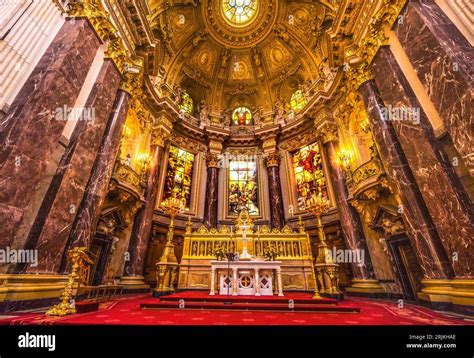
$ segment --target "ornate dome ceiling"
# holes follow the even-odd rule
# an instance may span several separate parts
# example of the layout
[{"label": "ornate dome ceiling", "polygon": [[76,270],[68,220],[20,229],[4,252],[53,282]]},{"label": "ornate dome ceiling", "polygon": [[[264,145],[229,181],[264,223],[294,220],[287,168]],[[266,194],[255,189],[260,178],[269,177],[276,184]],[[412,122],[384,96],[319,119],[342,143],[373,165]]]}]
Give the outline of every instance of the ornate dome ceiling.
[{"label": "ornate dome ceiling", "polygon": [[[279,111],[289,112],[292,95],[300,89],[306,95],[316,90],[327,91],[335,77],[335,64],[325,30],[330,28],[335,16],[335,9],[330,2],[322,1],[240,0],[167,1],[167,6],[156,1],[151,27],[159,44],[156,48],[154,84],[158,87],[166,83],[176,93],[187,92],[195,103],[193,116],[198,117],[200,108],[208,105],[210,114],[216,116],[242,106],[249,108],[258,119]],[[304,106],[299,105],[298,112]]]}]

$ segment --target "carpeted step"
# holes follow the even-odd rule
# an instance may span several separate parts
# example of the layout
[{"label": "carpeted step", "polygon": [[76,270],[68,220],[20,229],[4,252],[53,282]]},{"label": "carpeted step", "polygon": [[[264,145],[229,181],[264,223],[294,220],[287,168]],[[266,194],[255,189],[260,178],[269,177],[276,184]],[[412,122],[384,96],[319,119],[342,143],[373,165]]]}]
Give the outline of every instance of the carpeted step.
[{"label": "carpeted step", "polygon": [[321,304],[326,305],[332,304],[333,305],[337,305],[338,301],[333,299],[327,298],[316,299],[308,298],[281,297],[275,296],[229,296],[229,297],[221,295],[211,296],[193,297],[177,295],[161,296],[158,302],[178,302],[182,300],[185,302],[222,302],[245,303],[263,303],[268,304],[279,303],[288,305],[291,300],[295,304],[312,304],[317,305]]},{"label": "carpeted step", "polygon": [[179,302],[152,302],[140,304],[141,309],[183,309],[206,310],[232,310],[255,311],[282,311],[291,312],[296,311],[300,312],[341,313],[360,313],[360,308],[333,304],[314,304],[294,303],[291,307],[286,303],[258,303],[254,302],[248,303],[241,302],[237,303],[227,304],[223,302],[185,302],[184,306]]}]

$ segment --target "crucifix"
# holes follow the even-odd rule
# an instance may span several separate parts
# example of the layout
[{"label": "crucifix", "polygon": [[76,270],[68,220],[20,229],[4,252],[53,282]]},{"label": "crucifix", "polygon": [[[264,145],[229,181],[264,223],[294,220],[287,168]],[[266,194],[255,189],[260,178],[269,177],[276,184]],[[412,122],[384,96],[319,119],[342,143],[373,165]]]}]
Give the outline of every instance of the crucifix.
[{"label": "crucifix", "polygon": [[245,224],[241,226],[243,239],[243,249],[242,254],[240,258],[242,260],[249,260],[251,259],[251,255],[249,255],[247,248],[247,229],[251,228],[250,227],[247,223],[243,223]]}]

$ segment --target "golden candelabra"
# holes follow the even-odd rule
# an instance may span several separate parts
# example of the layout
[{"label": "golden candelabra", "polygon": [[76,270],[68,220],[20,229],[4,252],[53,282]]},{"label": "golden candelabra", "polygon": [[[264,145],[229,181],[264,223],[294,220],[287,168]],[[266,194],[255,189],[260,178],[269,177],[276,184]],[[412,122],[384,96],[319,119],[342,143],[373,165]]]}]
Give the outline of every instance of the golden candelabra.
[{"label": "golden candelabra", "polygon": [[68,280],[60,297],[61,301],[60,303],[50,308],[45,314],[49,316],[65,316],[71,314],[75,314],[76,310],[74,302],[74,290],[79,277],[78,272],[84,268],[86,264],[92,264],[93,262],[87,254],[87,247],[75,247],[68,251],[68,260],[73,263],[71,272],[68,276]]},{"label": "golden candelabra", "polygon": [[[313,268],[314,279],[319,281],[320,292],[331,295],[339,295],[338,280],[338,265],[334,262],[326,240],[321,218],[322,214],[329,210],[330,206],[330,201],[319,193],[319,195],[313,194],[306,202],[306,209],[315,215],[317,223],[319,241],[318,248],[318,253],[315,264],[316,270]],[[315,281],[315,299],[319,297],[318,287]]]},{"label": "golden candelabra", "polygon": [[182,200],[178,196],[178,189],[174,188],[172,197],[171,197],[163,201],[160,205],[164,212],[170,216],[170,222],[167,235],[167,239],[163,253],[156,264],[157,268],[157,285],[155,291],[155,293],[161,294],[174,291],[173,283],[174,283],[177,273],[178,267],[177,259],[174,252],[174,245],[172,241],[174,236],[174,222],[175,218],[184,208]]}]

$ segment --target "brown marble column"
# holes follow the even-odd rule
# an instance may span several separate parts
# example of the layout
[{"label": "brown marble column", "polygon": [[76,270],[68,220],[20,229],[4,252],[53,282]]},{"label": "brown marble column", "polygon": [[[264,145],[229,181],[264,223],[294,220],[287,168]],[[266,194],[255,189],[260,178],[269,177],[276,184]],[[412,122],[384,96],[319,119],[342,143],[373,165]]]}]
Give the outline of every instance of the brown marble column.
[{"label": "brown marble column", "polygon": [[446,279],[452,277],[453,271],[432,220],[430,216],[396,135],[392,123],[384,119],[384,111],[386,107],[373,80],[368,80],[360,86],[359,91],[363,99],[373,131],[375,143],[387,173],[394,187],[395,193],[402,203],[403,216],[412,245],[417,256],[425,278],[432,279]]},{"label": "brown marble column", "polygon": [[470,172],[474,177],[474,156],[471,151],[474,146],[474,137],[472,127],[472,120],[474,116],[472,102],[472,93],[474,85],[474,49],[457,28],[433,0],[410,0],[402,13],[403,21],[395,26],[394,30],[403,48],[427,91],[430,98],[442,119],[455,147],[463,159]]},{"label": "brown marble column", "polygon": [[[114,106],[114,102],[121,79],[120,74],[112,60],[106,60],[103,64],[92,90],[86,102],[85,107],[95,109],[93,120],[82,120],[77,123],[68,145],[42,203],[26,241],[25,248],[38,250],[38,263],[37,267],[27,266],[26,273],[58,273],[61,263],[61,258],[66,247],[71,230],[81,204],[82,199],[86,192],[86,187],[92,172],[96,175],[94,164],[100,167],[103,163],[95,161],[103,140],[110,140],[104,136],[110,118],[114,117]],[[125,101],[119,101],[120,105],[129,102]],[[87,215],[83,210],[82,215]],[[99,176],[98,181],[102,180]],[[94,190],[99,188],[90,188]]]},{"label": "brown marble column", "polygon": [[[363,291],[362,279],[366,284],[365,291],[369,293],[384,293],[383,287],[377,283],[370,255],[365,238],[360,218],[354,207],[348,203],[348,191],[345,182],[345,176],[338,162],[338,157],[337,130],[326,127],[326,130],[322,132],[321,138],[328,158],[329,163],[330,175],[338,208],[341,226],[347,249],[361,251],[364,258],[364,264],[351,263],[352,273],[354,281],[359,284],[360,289]],[[355,293],[359,288],[355,287]]]},{"label": "brown marble column", "polygon": [[130,95],[126,92],[122,90],[118,90],[116,95],[114,104],[103,136],[101,145],[98,152],[93,166],[92,173],[86,187],[85,192],[67,242],[62,259],[61,270],[66,269],[66,265],[67,251],[75,246],[84,247],[89,247],[95,233],[102,205],[106,196],[115,161],[118,151],[120,142],[120,138],[127,115],[130,99]]},{"label": "brown marble column", "polygon": [[373,62],[373,74],[384,104],[393,111],[399,108],[416,110],[411,116],[398,120],[394,114],[391,120],[393,127],[416,182],[448,257],[452,259],[452,265],[456,277],[465,278],[474,276],[474,247],[472,243],[474,236],[474,216],[472,203],[454,170],[435,137],[433,130],[414,93],[397,63],[389,47],[382,47]]},{"label": "brown marble column", "polygon": [[20,91],[7,114],[0,123],[0,247],[8,246],[12,244],[17,231],[26,214],[34,215],[36,198],[42,198],[44,194],[41,183],[46,183],[44,191],[47,191],[48,169],[53,153],[63,149],[59,143],[66,121],[56,119],[56,110],[63,108],[73,108],[100,44],[98,39],[89,23],[84,18],[66,21]]},{"label": "brown marble column", "polygon": [[280,161],[281,159],[279,153],[270,153],[265,158],[265,164],[267,168],[268,182],[269,189],[270,209],[271,226],[274,228],[282,229],[285,225],[284,211],[282,193],[280,177],[279,170],[280,172]]},{"label": "brown marble column", "polygon": [[154,131],[152,144],[153,158],[151,165],[148,171],[144,205],[139,209],[134,219],[128,250],[130,260],[125,262],[124,274],[120,282],[124,284],[129,288],[142,288],[141,285],[147,288],[150,286],[145,286],[143,276],[146,253],[152,232],[153,214],[155,210],[162,155],[166,136],[171,132],[160,128]]},{"label": "brown marble column", "polygon": [[206,159],[207,167],[207,175],[206,194],[205,199],[204,218],[203,223],[208,229],[213,228],[217,228],[218,218],[218,189],[219,173],[218,158],[216,154],[209,153]]}]

